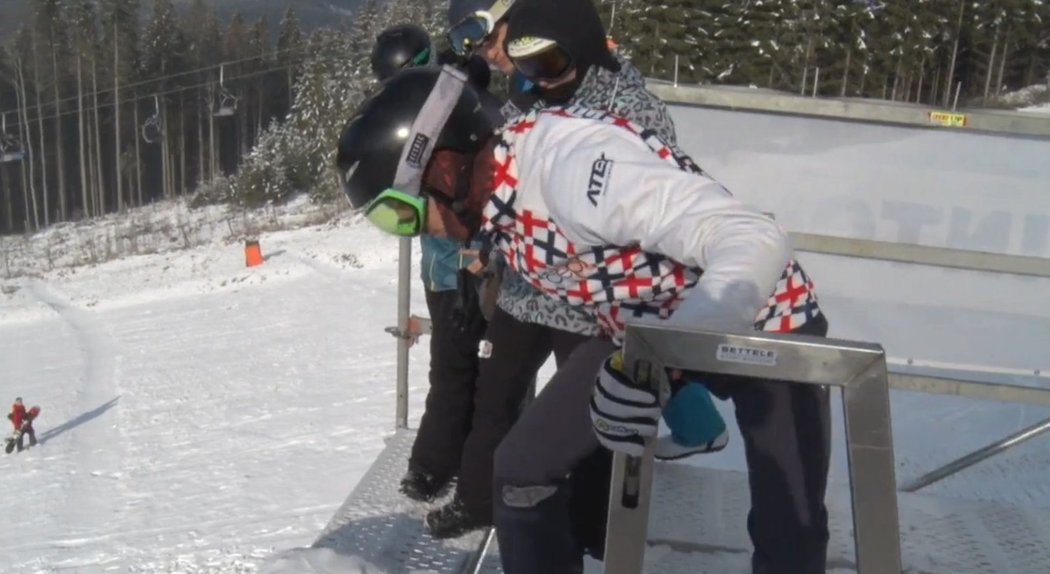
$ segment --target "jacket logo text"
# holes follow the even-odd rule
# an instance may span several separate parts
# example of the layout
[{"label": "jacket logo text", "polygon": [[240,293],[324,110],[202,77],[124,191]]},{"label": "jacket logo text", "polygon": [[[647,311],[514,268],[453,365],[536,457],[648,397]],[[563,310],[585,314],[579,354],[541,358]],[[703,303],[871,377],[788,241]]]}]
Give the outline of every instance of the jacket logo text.
[{"label": "jacket logo text", "polygon": [[597,198],[604,193],[613,165],[613,161],[606,158],[603,152],[602,154],[592,165],[592,170],[588,184],[587,197],[591,204],[596,207],[598,206]]}]

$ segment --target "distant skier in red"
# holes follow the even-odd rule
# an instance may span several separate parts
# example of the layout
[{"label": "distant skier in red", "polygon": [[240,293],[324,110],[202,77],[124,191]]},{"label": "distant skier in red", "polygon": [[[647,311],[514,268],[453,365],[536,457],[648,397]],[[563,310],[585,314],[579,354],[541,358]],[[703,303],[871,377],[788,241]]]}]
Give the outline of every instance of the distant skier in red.
[{"label": "distant skier in red", "polygon": [[14,431],[6,446],[6,450],[9,454],[16,445],[19,452],[24,451],[24,436],[28,434],[29,440],[29,447],[34,447],[37,443],[34,430],[32,424],[33,420],[39,414],[40,408],[35,406],[27,411],[24,405],[21,397],[17,397],[8,416],[12,423]]}]

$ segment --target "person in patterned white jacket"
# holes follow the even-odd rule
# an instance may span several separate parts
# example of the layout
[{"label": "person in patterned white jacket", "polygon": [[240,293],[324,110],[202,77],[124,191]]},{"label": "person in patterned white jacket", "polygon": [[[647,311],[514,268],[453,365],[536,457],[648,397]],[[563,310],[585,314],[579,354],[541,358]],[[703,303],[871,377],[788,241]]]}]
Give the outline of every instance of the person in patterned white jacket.
[{"label": "person in patterned white jacket", "polygon": [[[763,212],[745,205],[660,137],[610,113],[577,108],[554,108],[533,113],[494,134],[463,74],[449,69],[401,71],[361,107],[340,138],[337,160],[347,198],[378,228],[403,237],[425,232],[459,238],[489,235],[513,269],[546,294],[593,312],[606,335],[581,344],[519,419],[497,449],[494,468],[495,520],[503,569],[509,574],[581,573],[584,547],[571,519],[571,494],[578,465],[600,447],[638,455],[642,438],[655,435],[661,411],[657,394],[637,389],[616,366],[617,342],[627,319],[739,332],[749,329],[822,335],[828,330],[812,284],[792,255],[785,232]],[[830,453],[829,395],[826,388],[768,380],[739,379],[712,382],[714,393],[733,399],[747,457],[752,505],[748,526],[754,546],[754,573],[824,573],[828,535],[824,498]],[[618,433],[604,422],[629,421],[630,428]]]},{"label": "person in patterned white jacket", "polygon": [[[450,502],[426,516],[427,529],[436,537],[455,537],[471,529],[492,524],[492,471],[495,449],[518,417],[517,404],[525,397],[540,368],[552,354],[557,365],[563,365],[575,348],[600,332],[593,313],[558,299],[548,297],[517,273],[505,272],[506,266],[498,253],[492,264],[499,286],[496,304],[481,344],[472,425],[464,443],[455,495]],[[500,0],[508,9],[486,38],[473,38],[474,52],[508,76],[526,77],[533,86],[525,93],[514,93],[503,108],[503,115],[511,120],[533,110],[567,104],[611,111],[659,134],[667,143],[675,143],[675,127],[665,104],[647,90],[641,72],[622,56],[610,52],[602,23],[592,0]],[[671,434],[659,440],[658,457],[673,458],[722,450],[728,442],[726,426],[702,384],[689,380],[665,411]],[[558,81],[518,72],[507,51],[518,38],[539,34],[556,40],[566,56]],[[490,29],[470,14],[494,10],[493,0],[469,0],[450,3],[450,40]],[[705,409],[707,414],[684,421],[673,416],[683,408]],[[605,505],[602,492],[593,492],[593,507]],[[599,472],[604,453],[598,452],[593,460],[595,472]]]}]

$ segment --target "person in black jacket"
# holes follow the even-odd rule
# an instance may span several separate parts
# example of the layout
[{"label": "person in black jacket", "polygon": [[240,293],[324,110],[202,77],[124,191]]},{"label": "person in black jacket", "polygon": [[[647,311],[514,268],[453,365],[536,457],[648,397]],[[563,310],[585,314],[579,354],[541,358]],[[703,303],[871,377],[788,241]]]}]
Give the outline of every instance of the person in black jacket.
[{"label": "person in black jacket", "polygon": [[[486,323],[478,313],[463,313],[464,305],[477,307],[476,298],[468,295],[475,287],[470,275],[462,271],[466,261],[461,252],[465,245],[460,241],[427,236],[421,238],[422,272],[426,301],[431,320],[429,390],[406,473],[399,488],[405,496],[418,501],[429,501],[438,496],[459,472],[460,455],[470,427],[478,365],[478,348]],[[466,72],[480,96],[485,110],[497,121],[502,103],[485,89],[490,81],[489,69],[479,57],[459,57],[449,53],[438,54],[427,31],[415,24],[399,24],[387,28],[377,36],[370,58],[373,75],[382,82],[404,69],[441,63],[453,64]],[[408,336],[419,336],[410,323]]]}]

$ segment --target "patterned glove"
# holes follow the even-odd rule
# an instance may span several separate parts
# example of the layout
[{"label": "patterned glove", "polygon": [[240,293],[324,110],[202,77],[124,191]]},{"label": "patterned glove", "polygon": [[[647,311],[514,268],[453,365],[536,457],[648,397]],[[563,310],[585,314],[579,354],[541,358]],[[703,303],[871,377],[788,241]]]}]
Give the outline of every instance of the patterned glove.
[{"label": "patterned glove", "polygon": [[598,374],[590,405],[591,420],[596,434],[600,442],[611,451],[624,453],[631,456],[640,456],[644,450],[644,439],[657,436],[661,409],[656,390],[638,387],[622,370],[622,355],[617,351],[604,361]]}]

